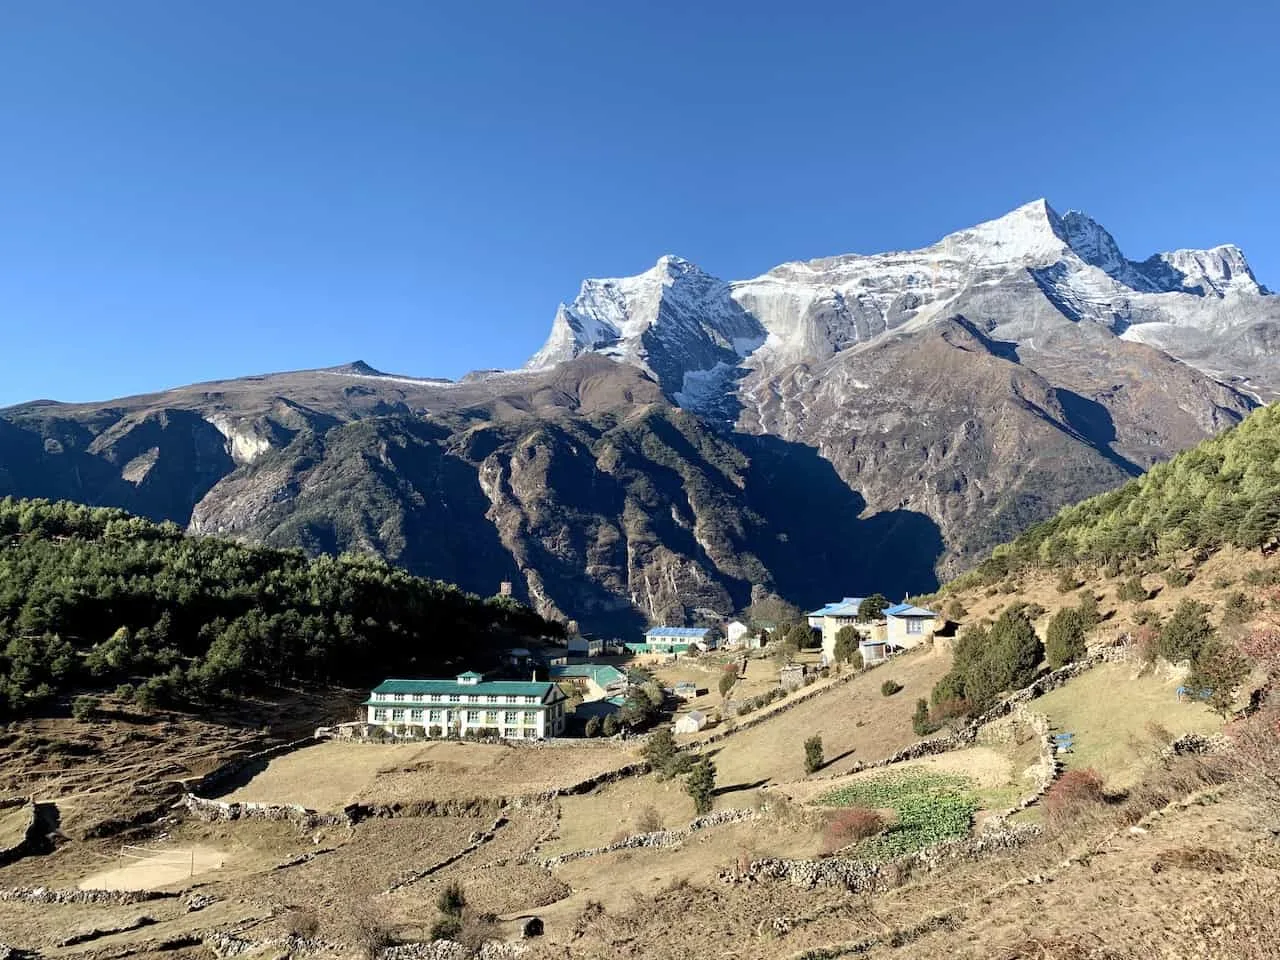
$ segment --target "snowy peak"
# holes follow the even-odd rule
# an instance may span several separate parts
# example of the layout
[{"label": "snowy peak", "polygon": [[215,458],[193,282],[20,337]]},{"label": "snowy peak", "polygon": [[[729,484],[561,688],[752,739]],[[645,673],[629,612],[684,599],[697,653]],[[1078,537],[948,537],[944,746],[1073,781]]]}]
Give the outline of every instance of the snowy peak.
[{"label": "snowy peak", "polygon": [[1231,293],[1261,295],[1268,292],[1257,281],[1242,251],[1232,243],[1205,250],[1184,249],[1158,254],[1138,266],[1162,291],[1191,293],[1196,295],[1224,297]]},{"label": "snowy peak", "polygon": [[[1252,303],[1267,292],[1255,279],[1241,251],[1233,246],[1160,253],[1140,263],[1127,259],[1112,235],[1088,215],[1071,209],[1061,215],[1042,197],[999,217],[953,233],[922,249],[866,255],[852,254],[783,264],[755,278],[725,283],[680,257],[666,256],[637,276],[586,280],[573,301],[558,308],[549,338],[526,366],[546,368],[589,351],[645,369],[674,401],[696,409],[715,410],[715,394],[728,395],[749,371],[764,375],[795,363],[815,364],[843,351],[940,322],[957,313],[985,312],[985,323],[999,325],[1004,339],[1034,338],[1037,324],[1093,322],[1114,333],[1173,347],[1189,335],[1217,337],[1242,319],[1280,312],[1280,297]],[[1028,300],[1028,289],[1039,289],[1044,299]]]},{"label": "snowy peak", "polygon": [[1007,263],[1023,261],[1052,261],[1057,259],[1068,246],[1062,220],[1045,199],[1041,198],[1019,207],[1001,217],[949,235],[929,250],[940,248],[965,254],[972,263]]},{"label": "snowy peak", "polygon": [[678,301],[697,300],[710,289],[723,284],[689,261],[673,255],[663,255],[650,270],[635,276],[584,280],[573,303],[559,305],[548,340],[525,366],[530,369],[545,368],[572,358],[585,351],[597,351],[616,355],[620,359],[636,359],[633,343],[658,321],[664,301],[671,299]]}]

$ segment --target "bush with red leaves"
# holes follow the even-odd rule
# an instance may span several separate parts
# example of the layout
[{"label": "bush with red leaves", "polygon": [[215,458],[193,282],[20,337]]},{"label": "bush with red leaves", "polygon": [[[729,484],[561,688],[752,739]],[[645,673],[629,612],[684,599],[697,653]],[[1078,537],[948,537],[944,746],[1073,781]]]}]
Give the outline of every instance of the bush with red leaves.
[{"label": "bush with red leaves", "polygon": [[874,810],[862,807],[850,807],[837,812],[828,819],[825,829],[825,847],[828,852],[832,852],[855,842],[876,835],[885,827],[884,819]]},{"label": "bush with red leaves", "polygon": [[1055,827],[1068,826],[1090,811],[1103,805],[1106,801],[1101,774],[1091,768],[1067,770],[1045,794],[1042,803],[1047,823]]}]

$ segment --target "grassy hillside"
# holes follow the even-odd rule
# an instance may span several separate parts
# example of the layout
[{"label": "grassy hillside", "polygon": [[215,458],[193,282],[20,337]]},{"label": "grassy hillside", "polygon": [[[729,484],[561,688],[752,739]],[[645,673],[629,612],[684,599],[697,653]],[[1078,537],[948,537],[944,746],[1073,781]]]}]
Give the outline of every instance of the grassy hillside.
[{"label": "grassy hillside", "polygon": [[158,525],[114,509],[6,498],[0,501],[0,714],[19,711],[64,692],[132,685],[143,702],[208,698],[265,685],[308,681],[361,685],[389,674],[435,670],[464,653],[482,660],[486,648],[513,637],[554,633],[559,629],[513,601],[481,600],[449,584],[414,577],[379,560],[349,555],[308,559],[301,551],[252,548],[216,538],[188,537],[172,523]]},{"label": "grassy hillside", "polygon": [[1251,549],[1271,544],[1280,534],[1280,410],[1269,406],[1255,411],[1239,426],[1176,457],[1113,492],[1090,498],[1027,530],[1012,543],[996,549],[988,560],[953,585],[958,589],[982,581],[992,582],[1018,567],[1030,564],[1062,568],[1086,562],[1114,570],[1135,569],[1144,562],[1171,562],[1184,550],[1207,551],[1229,545]]}]

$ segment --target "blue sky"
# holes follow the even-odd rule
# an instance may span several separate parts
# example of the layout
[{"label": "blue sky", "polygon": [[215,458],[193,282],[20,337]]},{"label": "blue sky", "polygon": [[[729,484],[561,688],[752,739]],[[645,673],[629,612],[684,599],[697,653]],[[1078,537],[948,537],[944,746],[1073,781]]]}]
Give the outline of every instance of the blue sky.
[{"label": "blue sky", "polygon": [[1263,283],[1280,288],[1279,72],[1273,55],[1280,15],[1274,4],[1106,3],[506,3],[124,0],[4,0],[0,19],[0,405],[35,398],[102,399],[194,381],[363,359],[386,371],[455,377],[472,368],[518,365],[542,343],[558,301],[572,298],[582,277],[636,273],[673,251],[728,279],[752,275],[788,259],[917,246],[1043,195],[1060,210],[1082,208],[1108,227],[1132,258],[1175,247],[1238,242]]}]

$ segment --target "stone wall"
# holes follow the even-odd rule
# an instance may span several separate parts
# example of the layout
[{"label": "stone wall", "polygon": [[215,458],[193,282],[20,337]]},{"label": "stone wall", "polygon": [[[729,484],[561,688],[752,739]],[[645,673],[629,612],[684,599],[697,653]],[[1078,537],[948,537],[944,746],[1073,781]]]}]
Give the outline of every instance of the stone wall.
[{"label": "stone wall", "polygon": [[1001,824],[997,828],[972,837],[945,842],[908,855],[880,863],[842,857],[815,859],[766,858],[752,861],[743,869],[735,865],[721,872],[720,880],[727,883],[770,881],[785,881],[797,886],[811,887],[821,885],[840,887],[853,892],[876,892],[897,886],[904,877],[921,870],[932,871],[952,862],[978,859],[993,852],[1016,848],[1042,835],[1039,826],[1028,824],[1012,826]]},{"label": "stone wall", "polygon": [[289,742],[280,744],[228,761],[201,777],[182,782],[189,793],[200,795],[208,794],[218,787],[226,779],[253,764],[267,761],[271,759],[320,742],[316,737],[312,736]]},{"label": "stone wall", "polygon": [[287,805],[256,803],[228,803],[203,798],[188,793],[180,803],[196,818],[208,822],[220,821],[253,820],[282,822],[286,821],[294,823],[304,830],[310,830],[320,826],[350,826],[353,821],[345,814],[332,814],[322,813],[297,805]]},{"label": "stone wall", "polygon": [[546,868],[555,867],[563,863],[629,849],[658,848],[669,848],[678,846],[691,835],[699,831],[726,824],[758,819],[761,815],[759,811],[747,809],[727,809],[704,815],[693,820],[685,828],[632,835],[604,846],[575,851],[547,858],[529,857],[525,860]]},{"label": "stone wall", "polygon": [[6,812],[8,816],[19,818],[19,835],[9,847],[0,847],[0,867],[8,864],[34,852],[39,840],[38,825],[39,821],[37,807],[35,803],[26,798],[11,798],[0,801],[0,811]]},{"label": "stone wall", "polygon": [[151,890],[135,891],[60,889],[37,887],[33,888],[0,888],[0,902],[15,902],[39,904],[66,904],[129,905],[162,899],[176,898],[178,893]]}]

